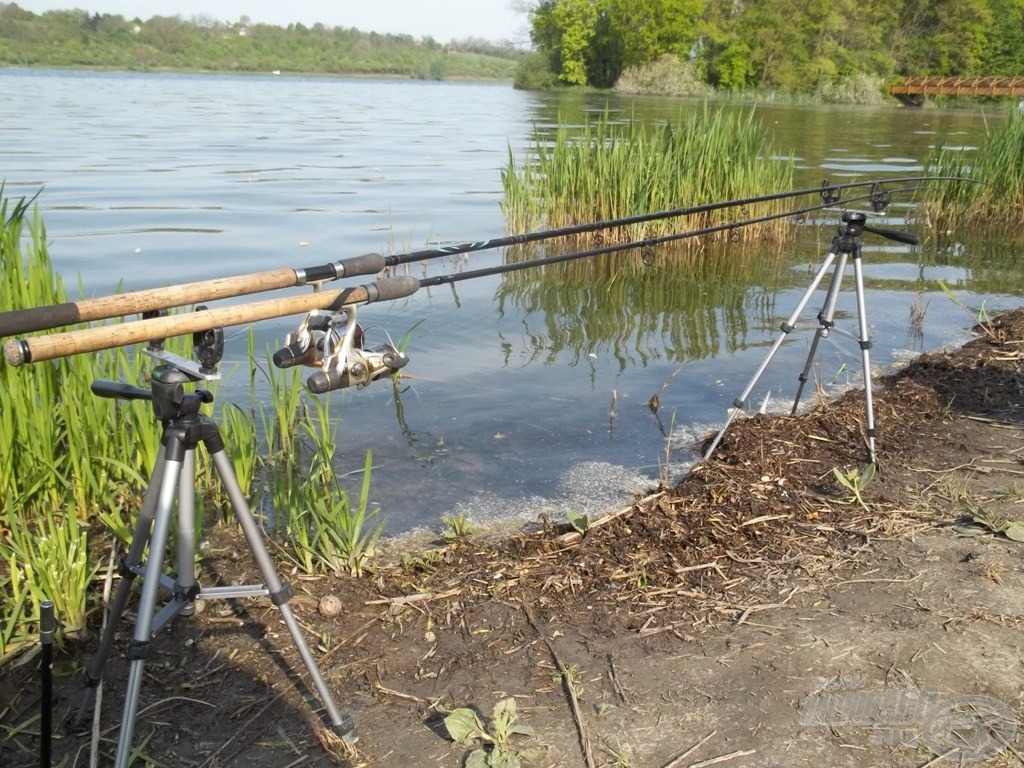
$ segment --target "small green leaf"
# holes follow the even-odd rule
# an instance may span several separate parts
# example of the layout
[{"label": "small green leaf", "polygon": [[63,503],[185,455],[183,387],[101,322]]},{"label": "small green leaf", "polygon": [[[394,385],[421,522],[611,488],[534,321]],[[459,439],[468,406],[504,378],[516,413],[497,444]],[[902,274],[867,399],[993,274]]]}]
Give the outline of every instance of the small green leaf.
[{"label": "small green leaf", "polygon": [[972,523],[958,523],[954,525],[954,529],[959,536],[966,537],[977,537],[983,535],[987,532],[987,529],[979,525]]},{"label": "small green leaf", "polygon": [[869,463],[865,468],[864,472],[859,478],[857,482],[858,487],[861,491],[869,484],[874,477],[876,469],[876,465],[873,463]]},{"label": "small green leaf", "polygon": [[491,754],[489,761],[489,768],[520,768],[521,764],[517,756],[509,751],[494,750]]},{"label": "small green leaf", "polygon": [[476,712],[468,708],[460,708],[451,712],[444,720],[445,726],[454,742],[463,743],[475,739],[485,740],[489,742],[494,740],[486,732]]},{"label": "small green leaf", "polygon": [[517,717],[516,706],[516,702],[514,698],[510,697],[497,702],[494,707],[492,715],[493,727],[496,738],[500,740],[508,735],[510,727],[515,723]]},{"label": "small green leaf", "polygon": [[476,749],[467,756],[465,763],[465,768],[489,768],[490,764],[487,753],[481,749]]},{"label": "small green leaf", "polygon": [[833,468],[833,473],[838,482],[852,492],[855,488],[849,477],[838,468]]},{"label": "small green leaf", "polygon": [[1024,522],[1015,521],[1010,523],[1004,528],[1003,532],[1006,537],[1017,542],[1024,542]]},{"label": "small green leaf", "polygon": [[974,524],[985,527],[990,531],[994,533],[998,533],[1003,529],[1004,525],[995,519],[989,513],[979,510],[973,514],[971,518]]},{"label": "small green leaf", "polygon": [[585,534],[589,528],[589,520],[587,514],[582,514],[570,509],[567,513],[568,520],[571,526],[578,532],[582,534]]}]

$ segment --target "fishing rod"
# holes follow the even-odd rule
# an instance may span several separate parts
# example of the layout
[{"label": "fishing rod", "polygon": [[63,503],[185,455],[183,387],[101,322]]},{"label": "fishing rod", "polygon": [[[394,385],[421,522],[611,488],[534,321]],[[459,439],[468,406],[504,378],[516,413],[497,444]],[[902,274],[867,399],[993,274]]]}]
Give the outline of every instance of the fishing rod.
[{"label": "fishing rod", "polygon": [[[419,279],[419,288],[430,287],[520,270],[539,267],[618,252],[638,249],[648,254],[655,246],[781,219],[798,216],[834,207],[834,202],[823,203],[783,212],[750,218],[737,222],[729,222],[686,231],[605,246],[492,267]],[[918,245],[919,239],[913,234],[864,225],[864,230],[910,245]],[[872,199],[872,194],[853,198],[842,202],[847,204]],[[908,191],[915,188],[906,188],[894,191]]]},{"label": "fishing rod", "polygon": [[305,268],[283,268],[75,301],[43,307],[25,308],[0,314],[0,338],[94,321],[191,305],[203,302],[307,285],[319,286],[326,282],[356,276],[377,274],[388,268],[408,263],[589,233],[666,219],[692,216],[735,207],[742,207],[815,194],[834,205],[841,204],[844,191],[870,187],[872,197],[882,200],[888,193],[882,185],[916,183],[938,180],[943,177],[918,176],[831,184],[826,179],[821,186],[741,198],[513,235],[388,256],[372,253]]},{"label": "fishing rod", "polygon": [[[657,245],[795,216],[855,202],[870,201],[873,208],[884,210],[895,193],[915,190],[920,186],[887,189],[875,181],[869,193],[844,200],[831,187],[818,190],[822,202],[786,211],[684,231],[662,236],[477,270],[419,280],[410,276],[384,278],[371,284],[334,291],[318,291],[302,295],[181,314],[157,316],[117,325],[106,325],[23,339],[9,339],[3,346],[4,357],[10,365],[17,366],[146,341],[206,331],[304,312],[327,313],[327,317],[370,303],[404,298],[423,288],[638,248],[649,249]],[[322,359],[313,352],[313,341],[324,342],[323,329],[303,326],[285,343],[291,353],[282,353],[282,360],[293,360],[308,365],[330,358],[342,349],[340,338],[327,346],[332,350]],[[113,302],[127,295],[116,295],[99,300]],[[355,261],[365,265],[367,257],[356,257]],[[0,313],[0,327],[5,316],[13,313]],[[360,347],[353,338],[349,348]],[[172,293],[186,286],[171,286]],[[394,356],[393,344],[387,354]]]},{"label": "fishing rod", "polygon": [[[319,369],[307,378],[307,388],[314,394],[324,394],[333,390],[351,387],[363,388],[382,376],[396,373],[408,363],[409,357],[395,345],[389,336],[377,346],[365,345],[365,331],[357,322],[357,306],[347,306],[333,317],[315,311],[306,316],[295,333],[287,336],[285,346],[273,354],[273,362],[279,369],[302,365]],[[824,195],[822,203],[781,213],[769,214],[736,222],[725,223],[672,234],[462,272],[421,279],[410,278],[418,289],[583,259],[627,250],[640,249],[644,254],[645,264],[649,264],[647,257],[655,246],[667,243],[799,215],[833,207],[836,200]],[[914,234],[862,225],[862,229],[908,245],[917,245],[918,239]],[[869,200],[877,210],[881,201],[876,190],[869,194],[846,202]]]}]

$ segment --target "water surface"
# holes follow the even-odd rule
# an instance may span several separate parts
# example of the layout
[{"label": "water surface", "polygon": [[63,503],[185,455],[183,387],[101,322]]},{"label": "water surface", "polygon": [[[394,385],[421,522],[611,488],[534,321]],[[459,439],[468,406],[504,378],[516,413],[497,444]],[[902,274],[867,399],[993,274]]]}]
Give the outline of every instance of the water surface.
[{"label": "water surface", "polygon": [[[522,93],[504,85],[306,78],[94,73],[0,70],[0,173],[11,196],[38,192],[54,262],[70,287],[80,280],[86,297],[282,267],[313,266],[370,251],[397,253],[505,235],[500,174],[510,153],[522,160],[537,131],[602,115],[670,122],[701,104],[598,95]],[[464,509],[476,520],[509,515],[518,519],[611,507],[661,475],[667,456],[677,473],[691,455],[666,448],[672,430],[696,434],[717,425],[763,359],[780,324],[792,313],[828,248],[839,213],[812,223],[781,261],[738,275],[684,275],[660,252],[651,267],[597,285],[578,273],[524,272],[422,291],[406,300],[369,306],[359,312],[371,342],[410,335],[408,377],[397,391],[387,382],[343,392],[336,409],[342,437],[337,463],[345,473],[361,470],[366,450],[374,450],[373,496],[393,531],[438,524],[442,515]],[[874,363],[883,368],[917,351],[963,340],[980,306],[991,312],[1017,306],[1024,281],[1008,246],[930,233],[901,198],[876,225],[914,228],[931,239],[916,249],[871,237],[864,240],[865,285]],[[1000,117],[998,110],[951,112],[882,108],[768,107],[756,109],[782,157],[794,156],[800,186],[917,174],[935,142],[976,147]],[[753,400],[791,398],[822,298],[816,293],[797,329],[764,374]],[[838,333],[820,348],[814,375],[832,389],[859,385],[859,351]],[[246,328],[230,329],[221,397],[244,403],[249,393]],[[418,277],[501,264],[500,250],[409,266]],[[253,326],[259,348],[276,349],[301,318],[267,320]],[[853,283],[842,294],[836,321],[855,331]],[[921,334],[908,334],[912,306],[928,308]],[[964,306],[958,307],[938,288],[938,279],[953,287]],[[647,405],[655,392],[661,404],[656,414]]]}]

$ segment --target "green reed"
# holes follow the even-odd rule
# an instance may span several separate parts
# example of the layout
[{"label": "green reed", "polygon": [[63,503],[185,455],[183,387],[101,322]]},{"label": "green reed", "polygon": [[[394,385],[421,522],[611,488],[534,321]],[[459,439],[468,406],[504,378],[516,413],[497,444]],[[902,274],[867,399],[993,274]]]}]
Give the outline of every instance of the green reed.
[{"label": "green reed", "polygon": [[[99,398],[90,391],[93,381],[107,379],[147,386],[147,357],[118,349],[19,367],[0,365],[0,494],[0,666],[38,635],[39,603],[54,600],[62,637],[85,630],[89,605],[89,587],[110,535],[126,543],[131,537],[131,523],[160,450],[161,428],[148,401]],[[308,571],[358,572],[365,566],[381,527],[373,528],[366,504],[370,472],[367,464],[359,507],[352,509],[330,467],[336,441],[326,412],[317,400],[311,409],[305,400],[298,370],[271,376],[272,408],[261,404],[246,411],[232,404],[220,405],[225,441],[243,492],[261,497],[270,489],[277,517],[286,521],[297,510],[311,510],[315,517],[305,529],[307,537],[287,535],[302,528],[288,523],[270,532],[302,555],[302,566]],[[67,302],[66,290],[49,257],[44,223],[30,200],[9,201],[0,187],[0,305],[5,311]],[[226,505],[205,452],[197,451],[196,534],[202,536],[206,504]],[[171,339],[168,347],[182,354],[186,339]],[[250,336],[250,364],[256,369]],[[301,465],[312,455],[317,463]]]},{"label": "green reed", "polygon": [[[744,115],[731,111],[705,108],[693,115],[681,114],[677,123],[648,126],[636,120],[616,123],[606,115],[577,129],[560,124],[553,137],[535,129],[532,151],[526,161],[519,166],[511,152],[502,175],[505,197],[502,205],[511,231],[522,231],[575,225],[770,193],[792,187],[793,160],[779,161],[762,127],[754,119],[753,110]],[[785,211],[784,200],[738,211],[727,210],[627,226],[605,236],[620,243],[727,223],[733,220]],[[784,218],[684,242],[693,247],[730,238],[745,241],[781,241],[790,232],[791,222]]]},{"label": "green reed", "polygon": [[308,397],[297,384],[297,370],[284,375],[270,373],[271,388],[276,394],[271,399],[272,413],[259,406],[268,448],[265,475],[266,490],[272,509],[272,529],[287,543],[289,554],[299,568],[306,573],[330,572],[337,576],[361,574],[369,561],[384,524],[372,525],[376,512],[368,509],[368,499],[372,457],[368,451],[362,481],[359,505],[353,506],[334,469],[333,458],[338,443],[337,428],[330,415],[330,397]]},{"label": "green reed", "polygon": [[[114,517],[132,503],[125,489],[137,485],[141,467],[138,458],[154,451],[155,438],[137,434],[139,408],[121,409],[111,401],[96,398],[89,388],[95,379],[138,376],[137,366],[122,353],[65,359],[18,368],[2,366],[0,375],[0,479],[5,497],[0,523],[0,605],[6,618],[0,636],[0,658],[27,638],[37,622],[40,601],[54,600],[64,634],[84,629],[87,587],[94,571],[88,555],[88,521],[101,510]],[[5,310],[50,305],[66,301],[66,290],[50,263],[43,221],[30,208],[32,201],[11,202],[0,187],[0,286]]]},{"label": "green reed", "polygon": [[922,203],[923,215],[941,231],[963,228],[984,231],[991,231],[1018,241],[1022,238],[1019,220],[1024,207],[1024,111],[1014,108],[1000,127],[991,131],[985,143],[976,150],[970,151],[947,149],[939,141],[926,160],[925,171],[927,175],[941,177],[929,187],[927,199]]}]

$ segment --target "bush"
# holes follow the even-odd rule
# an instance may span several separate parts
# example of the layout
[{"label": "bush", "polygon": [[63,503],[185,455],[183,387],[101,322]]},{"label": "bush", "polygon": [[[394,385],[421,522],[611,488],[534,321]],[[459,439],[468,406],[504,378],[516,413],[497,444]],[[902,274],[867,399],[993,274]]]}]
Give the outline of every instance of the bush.
[{"label": "bush", "polygon": [[707,96],[714,92],[712,88],[701,79],[693,62],[680,60],[676,56],[669,54],[646,64],[625,70],[614,86],[615,90],[622,93],[674,96]]},{"label": "bush", "polygon": [[548,65],[548,60],[545,55],[537,52],[532,52],[525,55],[519,62],[516,68],[513,81],[514,88],[522,90],[549,90],[557,86],[557,78]]},{"label": "bush", "polygon": [[815,91],[815,98],[825,103],[867,105],[874,105],[886,103],[883,79],[879,77],[865,73],[856,73],[851,75],[837,78],[819,83]]}]

